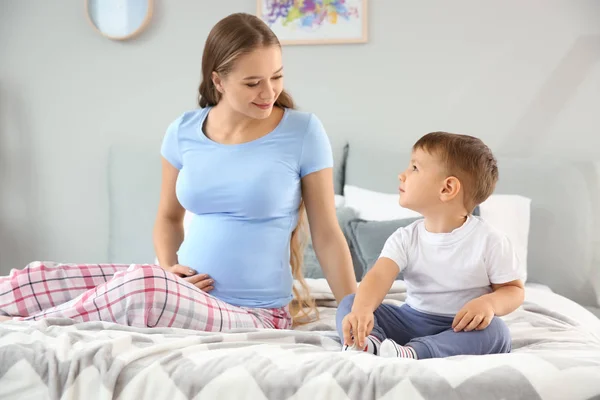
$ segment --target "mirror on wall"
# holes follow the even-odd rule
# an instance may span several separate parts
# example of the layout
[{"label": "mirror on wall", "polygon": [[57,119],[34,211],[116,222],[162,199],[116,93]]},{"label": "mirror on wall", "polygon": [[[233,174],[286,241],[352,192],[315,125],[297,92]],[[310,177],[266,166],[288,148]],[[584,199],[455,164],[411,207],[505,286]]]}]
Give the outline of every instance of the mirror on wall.
[{"label": "mirror on wall", "polygon": [[95,29],[104,36],[113,40],[125,40],[130,39],[141,33],[148,25],[152,16],[153,8],[153,0],[84,0],[86,7],[86,13],[90,22]]}]

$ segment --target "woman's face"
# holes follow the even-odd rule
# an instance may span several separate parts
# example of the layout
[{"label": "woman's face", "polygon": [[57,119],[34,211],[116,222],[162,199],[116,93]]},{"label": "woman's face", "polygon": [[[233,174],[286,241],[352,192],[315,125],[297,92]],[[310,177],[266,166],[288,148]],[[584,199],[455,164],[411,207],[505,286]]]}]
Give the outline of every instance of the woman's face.
[{"label": "woman's face", "polygon": [[235,63],[231,72],[222,78],[213,72],[213,79],[217,87],[221,89],[222,97],[221,101],[225,101],[234,110],[251,118],[262,119],[270,116],[275,102],[283,89],[282,55],[279,46],[269,46],[260,48],[241,56]]}]

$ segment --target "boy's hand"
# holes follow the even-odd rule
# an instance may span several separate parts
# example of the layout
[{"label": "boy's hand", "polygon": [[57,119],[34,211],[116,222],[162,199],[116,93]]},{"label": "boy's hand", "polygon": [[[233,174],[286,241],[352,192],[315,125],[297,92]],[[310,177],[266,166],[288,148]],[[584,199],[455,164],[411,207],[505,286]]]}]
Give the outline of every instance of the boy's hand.
[{"label": "boy's hand", "polygon": [[372,331],[374,324],[374,313],[367,310],[352,310],[343,320],[342,327],[344,338],[344,344],[350,346],[355,344],[362,349],[365,345],[365,339]]},{"label": "boy's hand", "polygon": [[489,300],[484,297],[479,297],[468,302],[456,315],[453,321],[452,327],[455,332],[463,331],[481,330],[485,329],[491,322],[495,314],[492,304]]}]

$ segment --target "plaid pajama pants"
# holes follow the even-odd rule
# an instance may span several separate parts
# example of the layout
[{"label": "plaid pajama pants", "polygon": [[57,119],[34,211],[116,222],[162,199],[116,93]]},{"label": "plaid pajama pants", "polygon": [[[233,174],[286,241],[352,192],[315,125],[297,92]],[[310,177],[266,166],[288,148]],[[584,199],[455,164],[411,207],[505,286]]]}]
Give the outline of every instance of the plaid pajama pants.
[{"label": "plaid pajama pants", "polygon": [[34,262],[20,270],[13,269],[8,276],[0,276],[0,315],[9,316],[16,320],[37,320],[45,318],[68,318],[78,322],[93,321],[103,321],[138,327],[170,327],[213,332],[222,332],[239,328],[291,329],[291,318],[288,307],[269,309],[238,307],[224,302],[204,292],[189,282],[155,265],[84,264],[80,265]]}]

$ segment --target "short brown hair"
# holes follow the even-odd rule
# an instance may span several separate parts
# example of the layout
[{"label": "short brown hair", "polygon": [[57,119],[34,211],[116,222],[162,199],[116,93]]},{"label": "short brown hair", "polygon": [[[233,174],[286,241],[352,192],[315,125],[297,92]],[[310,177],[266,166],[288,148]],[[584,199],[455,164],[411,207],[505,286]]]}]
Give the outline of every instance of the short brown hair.
[{"label": "short brown hair", "polygon": [[[224,76],[231,71],[236,60],[241,56],[261,47],[274,46],[282,47],[277,37],[265,22],[253,15],[245,13],[234,13],[220,20],[211,30],[206,40],[203,52],[202,63],[202,81],[198,90],[198,103],[200,107],[215,106],[221,98],[221,94],[214,85],[211,73],[216,72]],[[294,104],[290,95],[283,90],[274,104],[282,108],[294,108]]]},{"label": "short brown hair", "polygon": [[419,149],[440,157],[449,174],[456,177],[461,183],[464,190],[465,206],[470,213],[475,207],[483,202],[494,192],[499,175],[497,161],[488,146],[484,144],[482,140],[472,136],[445,132],[433,132],[427,134],[418,140],[413,147],[413,151]]}]

